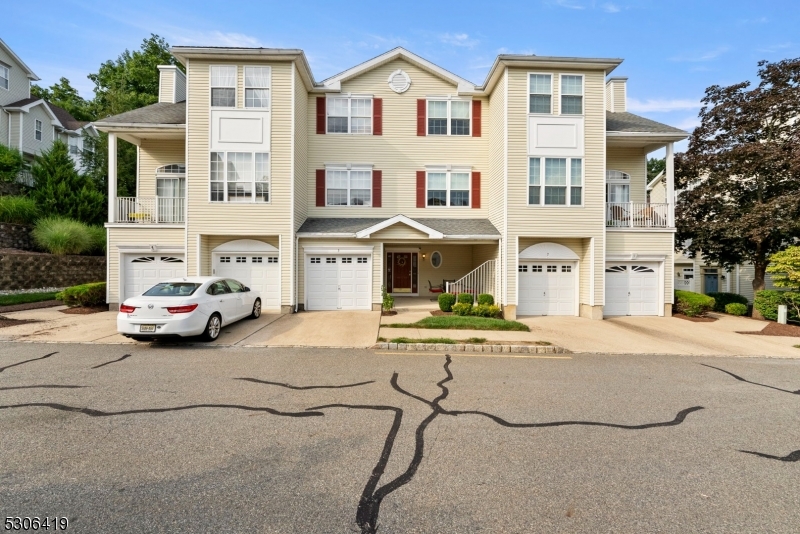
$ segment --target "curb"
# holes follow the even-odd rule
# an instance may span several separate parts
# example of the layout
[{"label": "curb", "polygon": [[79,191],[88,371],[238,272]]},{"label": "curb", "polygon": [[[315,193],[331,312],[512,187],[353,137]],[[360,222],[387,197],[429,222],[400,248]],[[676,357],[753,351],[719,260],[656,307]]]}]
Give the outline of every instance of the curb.
[{"label": "curb", "polygon": [[415,343],[396,343],[380,342],[371,347],[372,349],[410,351],[432,351],[455,352],[486,353],[518,353],[541,354],[561,354],[572,353],[568,350],[554,345],[545,346],[537,345],[510,345],[488,344],[437,344]]}]

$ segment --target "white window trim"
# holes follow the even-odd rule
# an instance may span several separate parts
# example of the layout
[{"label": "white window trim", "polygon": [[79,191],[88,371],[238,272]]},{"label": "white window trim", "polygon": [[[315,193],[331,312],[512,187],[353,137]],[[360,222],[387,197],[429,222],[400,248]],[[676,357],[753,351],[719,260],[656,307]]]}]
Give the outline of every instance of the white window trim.
[{"label": "white window trim", "polygon": [[[326,108],[325,125],[326,135],[373,135],[374,117],[374,96],[371,94],[339,93],[341,94],[331,94],[326,97]],[[328,122],[330,106],[328,101],[333,98],[346,98],[348,101],[347,128],[347,132],[332,132],[328,131]],[[356,133],[352,132],[352,99],[370,99],[370,132],[360,132]],[[359,116],[358,118],[367,118]]]},{"label": "white window trim", "polygon": [[10,71],[12,70],[8,67],[4,65],[0,65],[0,72],[5,71],[5,76],[0,76],[6,80],[6,83],[8,87],[4,87],[0,86],[0,88],[1,88],[7,91],[10,91],[11,87],[10,80]]},{"label": "white window trim", "polygon": [[[220,64],[218,65],[209,65],[209,105],[211,109],[219,110],[220,109],[236,109],[238,106],[238,92],[239,70],[239,65],[230,65]],[[213,102],[212,89],[217,88],[232,88],[229,86],[216,86],[212,85],[212,77],[211,72],[214,67],[234,67],[236,71],[235,79],[233,87],[234,89],[234,104],[232,107],[224,106],[213,106],[212,103]]]},{"label": "white window trim", "polygon": [[[43,124],[41,120],[37,119],[35,119],[34,126],[34,139],[39,142],[43,142]],[[38,133],[38,137],[37,139],[37,135]]]},{"label": "white window trim", "polygon": [[[528,169],[526,193],[528,200],[526,203],[527,207],[552,209],[553,208],[577,208],[585,206],[586,187],[585,186],[585,170],[586,158],[582,156],[580,157],[556,156],[528,156]],[[566,194],[566,204],[544,204],[545,196],[545,174],[545,166],[544,159],[567,159]],[[531,186],[530,181],[530,160],[535,158],[540,159],[540,165],[540,203],[531,205],[530,201],[529,191]],[[574,159],[579,159],[583,161],[581,166],[582,174],[580,186],[572,185],[571,180],[572,166],[570,161]],[[571,204],[571,191],[572,187],[581,187],[581,204]]]},{"label": "white window trim", "polygon": [[[472,108],[472,99],[457,97],[450,95],[444,96],[430,96],[426,97],[426,117],[425,128],[426,136],[439,137],[443,137],[450,136],[462,138],[471,137],[473,133]],[[433,134],[429,133],[429,103],[433,101],[437,102],[442,101],[447,101],[447,134]],[[455,101],[468,102],[469,118],[469,134],[461,134],[455,135],[451,133],[451,120],[452,116],[451,109],[451,102]]]},{"label": "white window trim", "polygon": [[[441,268],[444,262],[443,260],[443,256],[439,250],[435,250],[430,253],[429,260],[429,264],[430,264],[432,268],[437,269]],[[440,258],[440,262],[438,266],[433,265],[433,256],[434,254],[438,254]]]},{"label": "white window trim", "polygon": [[[560,73],[559,76],[559,116],[572,117],[584,117],[586,111],[585,82],[585,75],[581,74],[565,73]],[[578,114],[564,114],[563,111],[562,100],[563,96],[579,96],[577,95],[564,95],[563,90],[563,76],[575,76],[581,78],[581,88],[582,108],[582,113]]]},{"label": "white window trim", "polygon": [[[325,206],[336,208],[372,208],[374,198],[373,181],[373,166],[366,164],[348,164],[344,165],[325,165]],[[369,205],[350,205],[350,171],[370,171],[370,201]],[[347,193],[348,205],[328,204],[328,184],[327,179],[328,175],[328,171],[347,171],[348,175],[347,186]]]},{"label": "white window trim", "polygon": [[[271,111],[272,87],[272,73],[271,66],[267,65],[245,65],[242,72],[243,78],[243,88],[244,92],[243,97],[243,101],[244,109],[252,110]],[[267,68],[269,73],[268,86],[266,87],[248,87],[246,82],[247,78],[246,73],[247,68],[255,68]],[[268,99],[266,107],[247,107],[247,89],[268,89]],[[238,67],[237,72],[238,74]]]},{"label": "white window trim", "polygon": [[[247,205],[257,204],[258,205],[267,205],[271,204],[273,198],[271,185],[272,185],[271,177],[272,153],[263,151],[255,151],[249,152],[252,156],[253,170],[252,168],[253,178],[250,182],[253,186],[251,201],[231,201],[228,199],[227,158],[228,153],[248,153],[248,151],[232,150],[228,151],[210,150],[208,159],[209,166],[208,194],[207,198],[209,204],[214,205],[227,204],[234,205],[238,204]],[[225,171],[225,179],[221,181],[211,181],[210,158],[210,154],[214,152],[220,152],[225,155],[223,164]],[[267,181],[263,182],[256,181],[255,166],[255,154],[266,154],[268,158]],[[256,201],[256,183],[267,183],[268,201]],[[222,183],[224,200],[211,200],[211,183]],[[162,177],[173,176],[171,177],[180,176],[179,174],[173,175],[163,175]]]},{"label": "white window trim", "polygon": [[[439,167],[435,166],[426,166],[425,185],[425,209],[434,209],[438,208],[455,209],[468,209],[472,207],[473,194],[472,189],[472,167],[443,166]],[[429,173],[446,173],[446,199],[448,204],[443,206],[432,206],[428,205],[428,184],[429,182],[428,177]],[[453,206],[449,204],[450,199],[451,185],[451,173],[464,173],[468,175],[468,186],[467,190],[469,194],[469,202],[467,206]],[[460,188],[458,191],[462,191]]]},{"label": "white window trim", "polygon": [[[554,73],[546,72],[537,72],[533,71],[527,73],[527,94],[528,96],[526,106],[529,116],[548,116],[554,114],[554,79],[556,75]],[[531,75],[543,75],[550,76],[550,92],[549,94],[551,98],[550,103],[550,112],[546,113],[534,113],[530,111],[530,97],[533,93],[531,91]],[[544,93],[534,93],[542,96]]]}]

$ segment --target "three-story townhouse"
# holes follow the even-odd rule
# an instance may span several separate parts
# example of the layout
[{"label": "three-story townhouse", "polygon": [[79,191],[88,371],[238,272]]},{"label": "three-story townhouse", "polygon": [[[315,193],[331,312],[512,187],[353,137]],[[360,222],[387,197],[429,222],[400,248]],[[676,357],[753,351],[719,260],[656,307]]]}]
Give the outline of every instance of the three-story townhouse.
[{"label": "three-story townhouse", "polygon": [[160,103],[105,120],[97,126],[108,132],[112,150],[118,136],[139,146],[138,197],[116,198],[116,163],[109,157],[109,302],[114,306],[162,278],[184,274],[217,275],[239,279],[263,293],[265,310],[380,309],[382,286],[391,294],[433,300],[440,291],[492,293],[509,319],[519,315],[579,315],[597,319],[610,315],[671,313],[674,206],[646,204],[646,154],[665,145],[668,151],[667,184],[672,184],[672,144],[687,133],[625,112],[625,79],[606,77],[622,60],[502,55],[497,59],[480,87],[400,47],[318,83],[314,80],[302,50],[177,47],[172,50],[187,70],[162,66]]}]

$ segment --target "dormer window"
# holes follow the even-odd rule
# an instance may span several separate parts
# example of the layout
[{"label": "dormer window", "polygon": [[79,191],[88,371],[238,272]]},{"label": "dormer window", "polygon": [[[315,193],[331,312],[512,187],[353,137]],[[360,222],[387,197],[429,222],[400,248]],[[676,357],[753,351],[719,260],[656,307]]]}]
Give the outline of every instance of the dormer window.
[{"label": "dormer window", "polygon": [[7,90],[9,90],[9,85],[10,73],[9,68],[3,65],[0,65],[0,88]]},{"label": "dormer window", "polygon": [[211,107],[227,107],[231,108],[236,106],[236,90],[237,66],[212,66],[210,72],[211,96]]}]

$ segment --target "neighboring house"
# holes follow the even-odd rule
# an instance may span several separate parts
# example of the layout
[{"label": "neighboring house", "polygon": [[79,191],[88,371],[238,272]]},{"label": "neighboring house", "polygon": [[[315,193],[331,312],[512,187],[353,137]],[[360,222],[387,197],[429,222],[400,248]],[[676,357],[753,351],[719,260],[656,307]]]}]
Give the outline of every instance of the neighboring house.
[{"label": "neighboring house", "polygon": [[60,140],[67,145],[77,168],[81,168],[80,154],[84,147],[84,135],[97,136],[97,132],[91,123],[76,120],[65,110],[42,99],[31,97],[30,84],[40,79],[33,72],[0,38],[0,111],[0,143],[19,149],[27,161],[31,161],[33,157],[50,148],[55,140]]},{"label": "neighboring house", "polygon": [[[315,81],[302,50],[176,47],[171,52],[186,67],[160,66],[160,102],[95,123],[109,134],[108,300],[112,308],[163,278],[182,275],[219,275],[238,279],[262,292],[265,310],[380,309],[382,285],[392,294],[433,298],[430,287],[450,282],[452,291],[491,292],[509,319],[521,315],[578,315],[595,319],[616,315],[670,315],[673,298],[674,205],[646,203],[646,154],[666,146],[668,186],[673,180],[673,143],[687,137],[686,132],[626,112],[626,78],[606,78],[623,60],[498,55],[483,85],[474,84],[400,47],[320,82]],[[117,198],[115,148],[118,137],[139,146],[137,197]]]},{"label": "neighboring house", "polygon": [[[754,296],[752,283],[754,279],[754,266],[750,263],[737,265],[729,271],[716,264],[707,262],[702,256],[691,258],[681,251],[679,246],[675,253],[674,259],[675,289],[684,290],[706,294],[717,292],[731,292],[743,295],[752,303]],[[666,181],[665,173],[661,171],[647,186],[649,202],[658,203],[667,202]],[[765,277],[765,289],[774,289],[771,274],[767,273]],[[680,191],[675,191],[674,196],[675,202]]]}]

